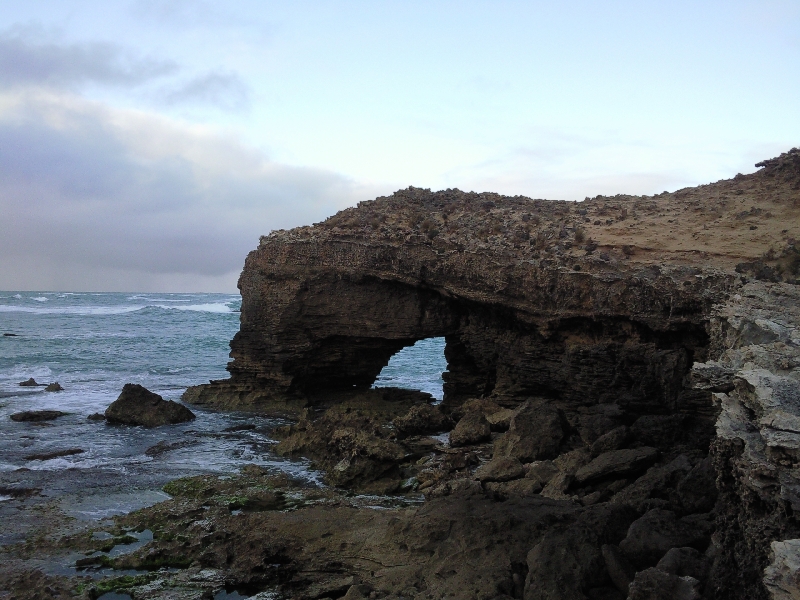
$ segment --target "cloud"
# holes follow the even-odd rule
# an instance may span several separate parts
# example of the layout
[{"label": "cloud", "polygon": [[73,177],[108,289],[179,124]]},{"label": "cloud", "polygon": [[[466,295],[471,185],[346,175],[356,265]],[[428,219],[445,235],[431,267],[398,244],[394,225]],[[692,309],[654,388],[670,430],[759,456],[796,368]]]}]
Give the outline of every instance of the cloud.
[{"label": "cloud", "polygon": [[0,94],[0,238],[0,289],[86,289],[89,281],[93,289],[164,291],[168,281],[174,291],[224,289],[229,291],[247,253],[257,245],[259,236],[275,229],[315,222],[346,206],[377,195],[378,190],[365,189],[340,175],[322,170],[292,167],[273,162],[233,138],[202,127],[187,126],[147,113],[112,109],[70,94],[41,90],[15,90]]},{"label": "cloud", "polygon": [[178,71],[178,66],[172,61],[136,58],[115,44],[103,42],[60,44],[50,40],[44,40],[29,29],[14,28],[0,34],[0,86],[7,87],[18,85],[42,85],[72,88],[91,82],[112,85],[137,85]]},{"label": "cloud", "polygon": [[235,71],[210,71],[194,75],[188,74],[174,61],[140,57],[118,45],[106,42],[58,43],[37,29],[15,27],[0,34],[0,89],[24,87],[40,87],[77,91],[88,84],[139,89],[140,96],[163,106],[193,105],[212,106],[224,111],[237,112],[248,110],[250,106],[250,88]]},{"label": "cloud", "polygon": [[163,103],[167,105],[184,104],[198,104],[212,105],[227,111],[236,112],[246,110],[250,107],[250,89],[236,73],[229,73],[211,72],[194,78],[174,88],[162,90],[159,95]]}]

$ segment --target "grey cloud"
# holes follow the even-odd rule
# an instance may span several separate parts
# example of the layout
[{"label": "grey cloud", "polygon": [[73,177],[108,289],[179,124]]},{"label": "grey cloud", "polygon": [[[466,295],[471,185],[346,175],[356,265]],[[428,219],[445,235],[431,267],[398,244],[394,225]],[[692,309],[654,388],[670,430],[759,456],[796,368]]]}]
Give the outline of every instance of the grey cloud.
[{"label": "grey cloud", "polygon": [[[177,151],[166,156],[155,157],[112,125],[99,113],[87,118],[85,105],[79,118],[69,109],[60,119],[70,121],[70,127],[50,126],[28,102],[26,118],[0,119],[0,257],[0,288],[69,289],[64,281],[97,280],[96,288],[117,289],[126,272],[141,289],[169,280],[170,276],[210,281],[239,270],[247,253],[257,245],[259,236],[271,230],[314,222],[372,194],[335,173],[279,165],[229,139],[202,137],[178,129],[165,137],[162,121],[136,124],[137,135],[150,126],[161,138],[177,137],[176,148],[191,145],[207,158],[187,158]],[[220,168],[218,157],[229,162],[230,168]]]},{"label": "grey cloud", "polygon": [[198,76],[175,88],[163,90],[160,96],[163,103],[168,105],[197,103],[215,106],[224,110],[233,111],[241,111],[250,108],[250,89],[236,73],[228,73],[213,72]]},{"label": "grey cloud", "polygon": [[59,87],[70,87],[92,82],[116,85],[138,85],[156,78],[175,73],[179,69],[173,61],[135,58],[116,45],[103,42],[61,44],[51,41],[37,40],[21,31],[13,29],[0,34],[0,85],[7,87],[20,84],[35,84]]}]

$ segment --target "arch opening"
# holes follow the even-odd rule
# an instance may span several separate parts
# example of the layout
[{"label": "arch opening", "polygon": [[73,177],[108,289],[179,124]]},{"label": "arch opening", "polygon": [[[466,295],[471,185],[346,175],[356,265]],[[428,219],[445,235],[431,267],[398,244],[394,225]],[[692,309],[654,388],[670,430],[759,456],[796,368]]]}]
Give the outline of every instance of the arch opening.
[{"label": "arch opening", "polygon": [[403,348],[394,354],[375,380],[372,387],[376,388],[391,387],[421,391],[431,394],[434,398],[437,404],[442,401],[444,380],[442,376],[447,370],[447,361],[445,357],[445,337],[434,337],[417,340],[414,344]]}]

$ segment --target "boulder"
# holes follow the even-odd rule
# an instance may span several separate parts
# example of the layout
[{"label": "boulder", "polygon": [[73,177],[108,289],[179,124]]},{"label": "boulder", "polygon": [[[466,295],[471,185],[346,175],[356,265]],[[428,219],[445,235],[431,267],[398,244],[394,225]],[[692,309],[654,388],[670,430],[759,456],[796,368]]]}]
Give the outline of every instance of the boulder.
[{"label": "boulder", "polygon": [[598,456],[589,463],[576,471],[575,478],[577,483],[582,484],[612,476],[622,477],[642,471],[654,463],[658,458],[659,452],[656,448],[648,447],[641,448],[616,450],[604,453]]},{"label": "boulder", "polygon": [[619,491],[611,498],[612,502],[631,506],[640,513],[660,505],[664,505],[671,501],[678,483],[691,470],[691,465],[686,455],[680,455],[665,465],[652,467],[632,484]]},{"label": "boulder", "polygon": [[522,478],[525,473],[523,465],[516,459],[509,457],[497,457],[478,468],[475,474],[475,478],[484,483],[489,482],[502,482]]},{"label": "boulder", "polygon": [[676,575],[666,573],[656,568],[650,568],[638,573],[629,587],[628,600],[699,600],[701,597],[698,591],[699,582],[691,577],[680,577]]},{"label": "boulder", "polygon": [[120,395],[106,410],[104,416],[108,422],[149,427],[180,423],[192,420],[196,417],[188,408],[174,401],[166,401],[159,395],[149,391],[139,384],[125,384]]},{"label": "boulder", "polygon": [[536,461],[526,466],[526,478],[534,480],[538,482],[543,486],[547,484],[560,471],[553,461],[549,460],[545,460],[543,461]]},{"label": "boulder", "polygon": [[10,415],[10,419],[17,422],[39,422],[53,420],[57,418],[69,414],[60,411],[52,410],[40,410],[38,411],[24,411]]},{"label": "boulder", "polygon": [[601,547],[601,551],[609,577],[616,588],[622,593],[627,595],[629,586],[633,580],[635,575],[635,569],[625,557],[620,550],[618,546],[611,544],[605,544]]},{"label": "boulder", "polygon": [[485,484],[485,489],[493,495],[495,499],[503,501],[512,498],[520,498],[529,497],[539,493],[542,489],[541,484],[533,480],[527,479],[516,479],[511,481],[499,482],[490,482]]},{"label": "boulder", "polygon": [[101,413],[93,413],[87,416],[87,420],[92,421],[105,421],[105,415]]},{"label": "boulder", "polygon": [[528,572],[524,594],[524,600],[585,600],[588,589],[605,586],[609,580],[601,547],[605,544],[613,543],[622,536],[633,515],[630,510],[605,504],[585,508],[573,523],[562,529],[553,528],[545,533],[541,540],[527,555]]},{"label": "boulder", "polygon": [[626,537],[619,545],[626,557],[638,568],[644,568],[655,565],[671,548],[684,547],[693,547],[697,549],[704,549],[708,541],[708,532],[696,524],[678,519],[674,512],[657,508],[649,511],[631,524]]},{"label": "boulder", "polygon": [[494,443],[494,456],[508,456],[526,462],[557,457],[568,426],[563,411],[543,401],[528,401],[519,408],[510,422],[509,430]]},{"label": "boulder", "polygon": [[695,465],[677,487],[678,496],[686,513],[705,512],[709,511],[713,508],[717,498],[716,475],[710,457],[706,457]]},{"label": "boulder", "polygon": [[489,440],[491,436],[491,431],[490,426],[484,415],[479,412],[469,412],[459,420],[456,426],[450,433],[450,445],[454,447],[462,446],[479,443]]},{"label": "boulder", "polygon": [[21,382],[17,385],[27,387],[32,387],[41,386],[42,384],[37,383],[34,378],[29,378],[28,380]]},{"label": "boulder", "polygon": [[515,414],[514,410],[504,408],[490,414],[485,415],[489,423],[492,431],[503,432],[507,431],[509,429],[511,420]]},{"label": "boulder", "polygon": [[596,457],[604,453],[620,449],[626,442],[629,436],[629,431],[627,427],[623,425],[612,430],[604,434],[595,440],[592,444],[590,450],[592,457]]},{"label": "boulder", "polygon": [[414,435],[438,433],[449,430],[452,426],[451,420],[440,410],[436,407],[428,404],[421,404],[412,407],[406,414],[393,420],[393,424],[400,438]]},{"label": "boulder", "polygon": [[621,408],[616,404],[601,404],[588,407],[581,407],[578,411],[578,421],[576,425],[579,434],[586,444],[590,445],[603,435],[611,431],[622,424],[624,414]]},{"label": "boulder", "polygon": [[567,500],[571,499],[566,493],[575,477],[571,474],[558,471],[547,483],[544,487],[541,493],[542,496],[556,500]]},{"label": "boulder", "polygon": [[701,581],[705,580],[708,573],[709,566],[707,558],[697,550],[689,547],[683,547],[681,548],[672,548],[665,554],[657,564],[656,567],[664,572],[682,577],[689,576]]},{"label": "boulder", "polygon": [[553,464],[562,472],[571,475],[575,475],[576,472],[590,462],[591,458],[589,453],[586,449],[580,448],[560,455],[555,459],[553,460]]},{"label": "boulder", "polygon": [[46,386],[45,389],[46,392],[55,392],[62,391],[65,389],[58,383],[60,382],[55,382]]}]

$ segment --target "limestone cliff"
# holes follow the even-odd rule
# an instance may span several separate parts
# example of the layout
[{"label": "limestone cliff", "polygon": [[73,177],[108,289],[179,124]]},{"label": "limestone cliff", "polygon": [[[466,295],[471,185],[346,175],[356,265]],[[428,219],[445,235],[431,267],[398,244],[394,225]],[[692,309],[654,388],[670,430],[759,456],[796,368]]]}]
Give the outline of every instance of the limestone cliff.
[{"label": "limestone cliff", "polygon": [[[610,589],[609,576],[623,597],[642,598],[667,584],[716,598],[784,597],[778,589],[798,590],[793,570],[800,533],[793,517],[797,496],[794,469],[798,456],[796,400],[797,284],[800,280],[800,150],[760,163],[757,173],[652,197],[622,196],[589,198],[580,203],[410,188],[341,212],[321,224],[268,234],[247,258],[239,283],[242,296],[241,329],[231,343],[230,379],[188,389],[185,400],[223,407],[287,412],[327,405],[351,392],[364,393],[394,353],[420,339],[442,335],[447,340],[443,411],[477,443],[492,438],[494,459],[520,461],[527,473],[538,473],[540,458],[554,458],[535,493],[569,502],[629,507],[637,518],[626,535],[600,536],[590,543],[593,562],[606,561],[601,574],[579,581],[576,598],[589,589]],[[342,464],[357,454],[353,427],[347,448],[330,445],[342,436],[330,415],[317,421],[307,410],[284,446],[310,448],[316,431]],[[638,561],[638,528],[672,531],[674,547],[655,541],[630,577],[616,578],[617,554]],[[546,597],[535,591],[551,574],[547,536],[529,553],[524,598]],[[712,570],[685,576],[663,565],[668,549],[674,556],[702,551]],[[478,490],[500,498],[534,493],[532,485],[478,477]],[[437,481],[438,496],[474,488],[476,483]],[[713,513],[714,493],[706,488],[713,458],[720,495]],[[378,448],[391,429],[374,426],[369,443]],[[364,454],[361,471],[372,472],[376,463]],[[706,542],[715,519],[714,544]],[[536,450],[523,449],[536,436]],[[399,457],[409,448],[391,446]]]}]

